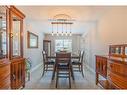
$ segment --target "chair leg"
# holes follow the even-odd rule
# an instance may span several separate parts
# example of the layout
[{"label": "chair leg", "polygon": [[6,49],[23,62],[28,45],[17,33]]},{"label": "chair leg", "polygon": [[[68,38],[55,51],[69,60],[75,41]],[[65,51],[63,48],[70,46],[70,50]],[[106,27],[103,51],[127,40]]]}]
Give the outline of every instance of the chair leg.
[{"label": "chair leg", "polygon": [[43,67],[42,78],[44,76],[45,68],[45,64]]},{"label": "chair leg", "polygon": [[74,75],[73,68],[74,67],[70,66],[71,76],[74,81]]},{"label": "chair leg", "polygon": [[71,70],[69,70],[69,90],[71,87]]},{"label": "chair leg", "polygon": [[48,70],[48,65],[46,65],[46,73]]},{"label": "chair leg", "polygon": [[81,68],[82,76],[84,77],[83,69],[83,65],[81,63]]},{"label": "chair leg", "polygon": [[96,73],[96,86],[98,83],[98,78],[99,76],[97,72]]},{"label": "chair leg", "polygon": [[81,71],[81,65],[78,65],[79,69],[80,73]]}]

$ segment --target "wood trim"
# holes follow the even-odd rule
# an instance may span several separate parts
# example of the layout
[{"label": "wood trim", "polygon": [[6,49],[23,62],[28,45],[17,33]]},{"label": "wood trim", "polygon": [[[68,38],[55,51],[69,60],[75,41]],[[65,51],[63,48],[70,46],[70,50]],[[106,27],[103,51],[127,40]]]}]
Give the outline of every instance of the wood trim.
[{"label": "wood trim", "polygon": [[51,42],[51,40],[43,40],[43,42]]},{"label": "wood trim", "polygon": [[6,57],[9,58],[9,47],[8,49],[9,43],[9,38],[8,40],[9,36],[8,33],[9,35],[9,8],[6,6],[7,11],[6,9],[6,16],[7,14],[6,19],[6,24],[7,22],[6,27],[6,34],[7,32],[6,37]]},{"label": "wood trim", "polygon": [[12,4],[10,7],[10,11],[11,11],[21,18],[24,19],[25,17],[25,15],[19,10],[14,6]]},{"label": "wood trim", "polygon": [[127,44],[119,44],[115,45],[109,45],[109,47],[116,47],[127,46]]},{"label": "wood trim", "polygon": [[21,57],[23,57],[23,20],[21,20],[20,24],[21,22],[20,27],[20,49]]},{"label": "wood trim", "polygon": [[46,43],[50,43],[50,56],[51,56],[51,40],[43,40],[43,50],[47,52],[49,52],[49,51],[46,51],[45,44]]},{"label": "wood trim", "polygon": [[12,45],[11,35],[12,27],[12,13],[9,8],[9,48],[10,46],[9,51],[9,59],[12,59],[12,47],[11,49]]}]

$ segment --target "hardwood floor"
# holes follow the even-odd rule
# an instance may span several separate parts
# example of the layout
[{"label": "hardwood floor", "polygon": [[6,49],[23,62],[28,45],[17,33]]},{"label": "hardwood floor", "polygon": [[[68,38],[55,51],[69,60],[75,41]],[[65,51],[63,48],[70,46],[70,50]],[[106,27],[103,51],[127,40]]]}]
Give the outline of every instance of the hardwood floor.
[{"label": "hardwood floor", "polygon": [[[32,72],[31,76],[31,80],[27,82],[26,83],[26,87],[23,89],[56,89],[55,86],[55,80],[53,81],[51,80],[52,74],[52,72],[50,71],[46,72],[44,76],[42,77],[41,78],[42,71],[42,67],[39,67],[38,69],[33,72]],[[84,73],[85,75],[83,79],[81,72],[80,74],[80,72],[76,72],[74,73],[75,79],[75,81],[72,80],[72,89],[101,89],[101,88],[95,85],[95,75],[86,68],[85,67]],[[68,84],[68,79],[64,78],[66,79],[59,79],[59,83],[58,88],[61,89],[68,89],[69,85],[68,87],[69,82]]]}]

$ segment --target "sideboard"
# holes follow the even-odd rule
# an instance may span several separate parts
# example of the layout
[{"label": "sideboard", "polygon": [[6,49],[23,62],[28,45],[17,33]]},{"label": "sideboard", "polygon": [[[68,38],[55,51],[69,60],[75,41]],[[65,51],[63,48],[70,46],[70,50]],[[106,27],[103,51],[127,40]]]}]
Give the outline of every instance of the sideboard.
[{"label": "sideboard", "polygon": [[[127,45],[126,44],[124,45],[111,45],[109,49],[109,55],[103,56],[105,55],[96,55],[96,84],[100,84],[103,88],[108,89],[127,89],[127,65],[126,50]],[[114,51],[117,50],[117,53]],[[112,48],[113,46],[113,50]],[[118,48],[119,46],[119,50]],[[115,54],[112,54],[113,53]]]}]

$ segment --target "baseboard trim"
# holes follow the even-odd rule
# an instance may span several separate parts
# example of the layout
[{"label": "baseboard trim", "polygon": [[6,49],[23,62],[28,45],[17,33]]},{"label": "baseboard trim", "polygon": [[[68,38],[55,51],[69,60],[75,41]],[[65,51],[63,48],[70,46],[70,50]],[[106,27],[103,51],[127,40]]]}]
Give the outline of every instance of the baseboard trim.
[{"label": "baseboard trim", "polygon": [[31,73],[35,71],[35,70],[41,66],[42,66],[42,62],[40,63],[34,67],[30,70]]}]

